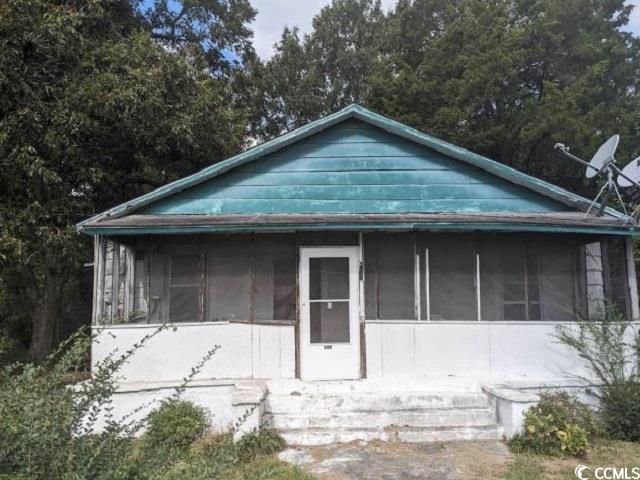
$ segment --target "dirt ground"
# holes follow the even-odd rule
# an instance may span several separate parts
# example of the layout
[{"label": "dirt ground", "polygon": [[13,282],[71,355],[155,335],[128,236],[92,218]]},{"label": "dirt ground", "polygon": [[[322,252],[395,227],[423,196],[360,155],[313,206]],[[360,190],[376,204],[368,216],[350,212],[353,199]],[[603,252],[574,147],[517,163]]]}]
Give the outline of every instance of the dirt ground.
[{"label": "dirt ground", "polygon": [[507,447],[501,442],[493,441],[412,444],[377,442],[366,444],[358,442],[322,447],[293,448],[281,453],[280,458],[298,465],[306,471],[321,480],[460,480],[472,478],[479,478],[488,480],[499,479],[507,468],[512,458]]}]

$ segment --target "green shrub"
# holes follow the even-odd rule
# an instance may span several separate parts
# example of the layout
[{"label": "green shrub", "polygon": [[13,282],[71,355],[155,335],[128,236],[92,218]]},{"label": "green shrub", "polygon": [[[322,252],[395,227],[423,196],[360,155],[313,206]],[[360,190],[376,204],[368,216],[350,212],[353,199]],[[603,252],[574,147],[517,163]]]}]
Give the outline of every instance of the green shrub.
[{"label": "green shrub", "polygon": [[270,455],[278,452],[282,450],[286,447],[286,441],[276,432],[270,429],[260,429],[244,435],[237,443],[236,447],[239,459],[242,463],[248,461],[260,455]]},{"label": "green shrub", "polygon": [[509,444],[516,452],[529,451],[540,454],[553,455],[567,455],[580,456],[585,454],[589,447],[589,439],[598,434],[601,430],[599,422],[593,411],[588,407],[566,393],[543,393],[539,403],[528,410],[524,416],[523,432],[512,439]]},{"label": "green shrub", "polygon": [[[17,363],[4,368],[0,372],[0,474],[31,479],[67,478],[82,479],[86,478],[109,479],[114,477],[126,450],[126,437],[135,431],[136,425],[129,423],[118,424],[110,414],[110,398],[115,389],[114,374],[127,357],[111,358],[96,366],[93,378],[73,388],[68,384],[70,378],[84,366],[91,339],[80,331],[41,364]],[[94,430],[101,415],[106,419],[105,429],[98,435]]]},{"label": "green shrub", "polygon": [[147,418],[147,428],[143,436],[144,448],[148,448],[155,452],[163,451],[172,456],[186,453],[195,441],[203,437],[209,428],[210,422],[209,416],[205,409],[188,401],[173,398],[162,401],[160,407],[150,413]]},{"label": "green shrub", "polygon": [[606,314],[601,318],[578,322],[577,328],[570,326],[558,326],[555,337],[572,349],[586,362],[591,374],[588,378],[580,377],[587,383],[596,383],[587,390],[599,403],[604,431],[612,438],[622,440],[640,441],[640,335],[634,324],[613,307],[608,307]]},{"label": "green shrub", "polygon": [[[174,464],[176,459],[159,451],[146,451],[135,436],[144,424],[144,420],[122,419],[115,418],[111,399],[117,387],[117,375],[120,368],[133,354],[163,328],[158,328],[121,355],[110,355],[93,367],[91,376],[81,383],[74,383],[84,369],[92,339],[82,331],[74,335],[42,363],[15,363],[0,369],[0,478],[27,480],[154,480]],[[163,434],[175,444],[183,445],[196,429],[193,425],[176,421],[173,425],[177,430],[171,433],[167,428]],[[216,351],[218,347],[208,352],[185,379],[172,398],[177,399],[188,383]],[[174,400],[180,413],[166,413],[166,417],[184,418],[185,405]]]},{"label": "green shrub", "polygon": [[604,386],[599,389],[599,397],[601,405],[601,411],[602,420],[605,426],[606,432],[611,438],[628,441],[640,442],[640,382],[636,381],[620,380]]},{"label": "green shrub", "polygon": [[[269,430],[257,430],[234,443],[232,432],[216,436],[208,435],[209,417],[204,409],[180,398],[191,379],[198,373],[219,347],[210,350],[185,378],[174,394],[144,419],[135,422],[131,417],[121,419],[115,418],[112,397],[117,387],[117,370],[161,328],[145,337],[122,355],[111,355],[94,367],[91,376],[81,383],[76,383],[86,363],[91,338],[82,332],[74,336],[42,364],[18,363],[0,369],[0,480],[176,480],[186,478],[190,480],[213,480],[227,478],[229,471],[262,455],[268,455],[282,449],[285,444],[281,437]],[[139,439],[135,436],[146,423],[148,429]]]}]

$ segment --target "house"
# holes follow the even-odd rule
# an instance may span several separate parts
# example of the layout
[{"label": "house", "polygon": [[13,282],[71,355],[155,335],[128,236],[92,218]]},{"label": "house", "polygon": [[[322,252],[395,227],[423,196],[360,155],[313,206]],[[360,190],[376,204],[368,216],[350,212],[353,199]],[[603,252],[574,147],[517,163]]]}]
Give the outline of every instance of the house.
[{"label": "house", "polygon": [[609,302],[634,319],[640,318],[631,242],[636,223],[608,207],[602,216],[588,213],[589,200],[354,105],[87,220],[78,229],[95,238],[94,330],[93,362],[99,362],[115,350],[122,352],[159,325],[169,324],[133,356],[121,371],[120,412],[170,391],[215,344],[221,347],[192,382],[186,395],[209,406],[220,429],[250,405],[256,406],[251,422],[271,421],[292,443],[315,443],[372,438],[414,440],[491,437],[516,431],[522,409],[533,401],[528,389],[548,385],[573,386],[570,376],[584,371],[580,359],[552,339],[555,325],[586,317],[599,318]]}]

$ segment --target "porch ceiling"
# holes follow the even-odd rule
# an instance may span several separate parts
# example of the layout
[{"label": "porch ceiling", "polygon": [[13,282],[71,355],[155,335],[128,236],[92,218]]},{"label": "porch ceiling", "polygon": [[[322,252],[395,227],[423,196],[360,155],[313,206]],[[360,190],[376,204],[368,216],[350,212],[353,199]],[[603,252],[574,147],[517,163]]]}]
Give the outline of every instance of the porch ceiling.
[{"label": "porch ceiling", "polygon": [[525,231],[567,233],[632,235],[636,233],[633,223],[607,216],[603,217],[576,212],[522,213],[503,213],[463,214],[303,214],[218,215],[132,215],[116,218],[106,218],[84,228],[85,233],[94,234],[121,235],[174,234],[195,233],[269,232],[316,230],[392,230]]}]

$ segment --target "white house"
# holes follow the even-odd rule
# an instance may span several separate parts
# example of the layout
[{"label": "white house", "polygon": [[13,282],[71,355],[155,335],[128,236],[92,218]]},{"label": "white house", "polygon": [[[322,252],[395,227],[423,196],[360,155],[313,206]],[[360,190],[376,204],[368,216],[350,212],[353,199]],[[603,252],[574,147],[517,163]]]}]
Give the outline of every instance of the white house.
[{"label": "white house", "polygon": [[581,361],[551,337],[557,324],[600,315],[607,301],[637,320],[639,312],[631,239],[636,231],[632,220],[607,207],[603,215],[585,214],[590,201],[557,187],[354,105],[80,223],[79,230],[95,237],[94,363],[115,350],[122,351],[161,325],[170,325],[141,347],[125,366],[116,405],[122,414],[147,400],[167,395],[213,346],[221,347],[191,383],[186,395],[210,407],[215,427],[223,428],[252,405],[256,405],[248,425],[267,420],[292,443],[315,443],[376,438],[415,441],[456,438],[491,438],[517,430],[520,411],[536,399],[526,389],[548,385],[572,386],[571,375],[582,372]]}]

